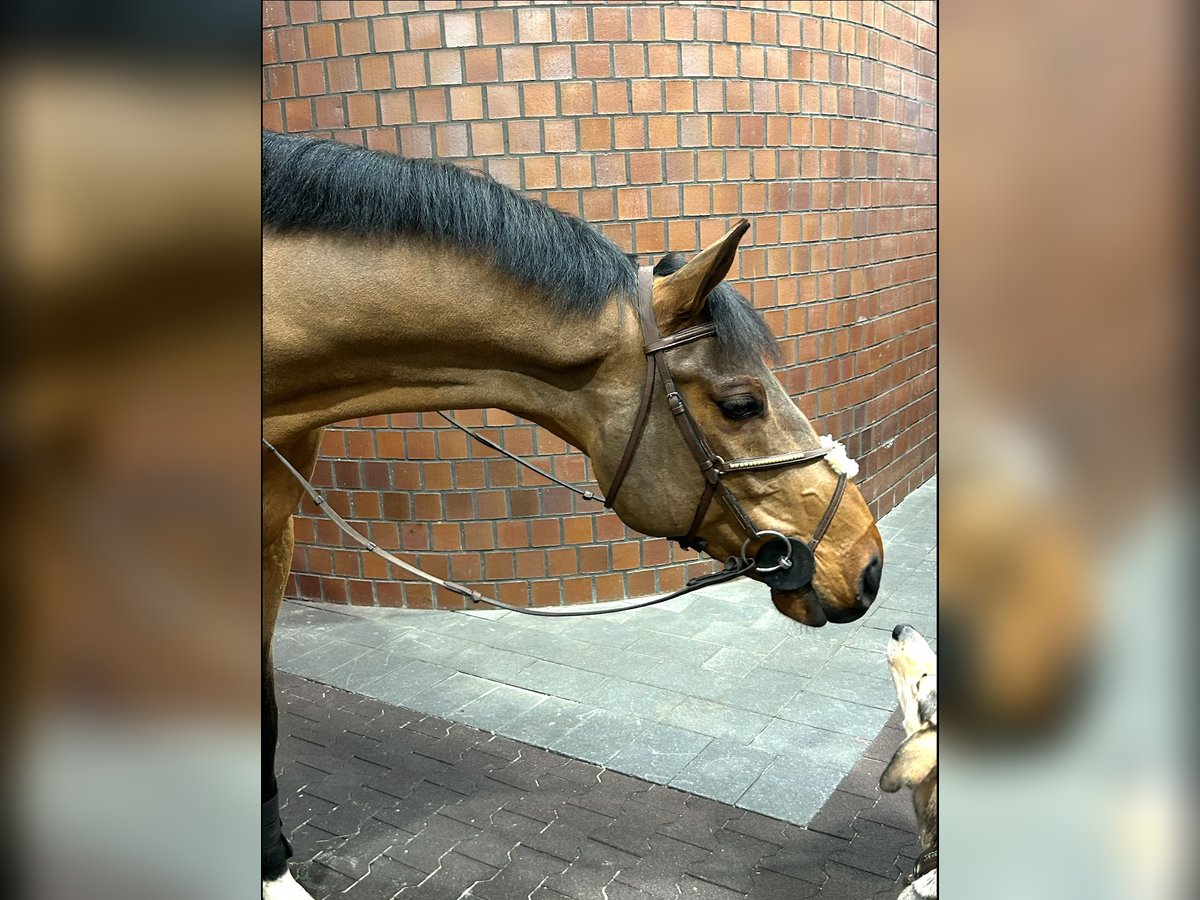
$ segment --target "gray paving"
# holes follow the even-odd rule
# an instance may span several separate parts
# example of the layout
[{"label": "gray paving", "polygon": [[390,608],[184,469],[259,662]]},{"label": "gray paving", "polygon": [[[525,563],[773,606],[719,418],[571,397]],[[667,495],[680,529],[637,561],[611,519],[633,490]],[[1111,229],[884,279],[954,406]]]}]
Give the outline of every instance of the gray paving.
[{"label": "gray paving", "polygon": [[856,623],[812,629],[779,615],[763,586],[747,581],[722,585],[649,609],[600,618],[550,620],[494,611],[461,612],[377,609],[285,602],[278,624],[274,659],[280,669],[320,683],[530,743],[629,775],[798,824],[807,824],[863,754],[897,705],[884,654],[889,633],[898,622],[908,622],[936,641],[936,479],[929,480],[880,521],[886,560],[881,592],[871,611]]}]

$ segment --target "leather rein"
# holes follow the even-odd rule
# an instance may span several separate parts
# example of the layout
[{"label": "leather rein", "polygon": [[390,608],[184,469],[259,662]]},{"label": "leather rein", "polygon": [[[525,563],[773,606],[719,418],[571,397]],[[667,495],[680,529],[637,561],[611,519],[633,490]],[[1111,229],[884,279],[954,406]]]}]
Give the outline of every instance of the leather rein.
[{"label": "leather rein", "polygon": [[[769,456],[726,460],[717,454],[674,383],[666,355],[670,351],[716,334],[715,325],[706,322],[662,338],[652,304],[653,267],[639,267],[637,307],[647,365],[640,402],[629,437],[606,498],[563,482],[441,413],[450,424],[489,447],[590,500],[600,501],[612,509],[643,436],[657,385],[661,383],[674,420],[706,483],[687,534],[673,538],[685,549],[704,551],[707,545],[698,535],[715,496],[719,498],[746,536],[739,554],[728,557],[722,570],[689,580],[683,588],[661,596],[572,607],[545,608],[516,606],[488,597],[466,586],[426,572],[402,560],[365,537],[329,506],[324,497],[265,436],[262,444],[284,465],[326,517],[359,545],[415,577],[479,603],[522,614],[549,617],[585,616],[626,611],[661,603],[691,592],[755,572],[772,588],[795,591],[810,583],[815,569],[815,550],[834,518],[846,489],[847,475],[841,472],[829,505],[813,534],[806,542],[773,530],[759,530],[725,482],[726,477],[752,471],[811,464],[825,458],[830,449],[824,447]],[[764,537],[768,539],[752,557],[747,554],[751,542]]]}]

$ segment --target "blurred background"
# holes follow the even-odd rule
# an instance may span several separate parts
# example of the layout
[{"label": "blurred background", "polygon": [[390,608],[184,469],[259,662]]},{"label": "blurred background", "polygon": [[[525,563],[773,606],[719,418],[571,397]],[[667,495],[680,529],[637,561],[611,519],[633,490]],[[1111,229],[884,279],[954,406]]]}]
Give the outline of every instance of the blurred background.
[{"label": "blurred background", "polygon": [[[5,629],[14,719],[9,745],[16,896],[105,898],[251,896],[258,879],[258,187],[262,19],[256,4],[186,4],[47,2],[14,6],[6,29],[2,228],[6,284],[4,431],[10,628]],[[1191,803],[1196,681],[1188,651],[1194,624],[1184,563],[1196,537],[1189,437],[1195,403],[1187,370],[1189,259],[1198,235],[1185,210],[1193,101],[1183,66],[1191,6],[1179,0],[939,3],[940,353],[940,649],[945,708],[941,874],[950,897],[1184,897],[1196,821]],[[794,3],[814,14],[844,3]]]}]

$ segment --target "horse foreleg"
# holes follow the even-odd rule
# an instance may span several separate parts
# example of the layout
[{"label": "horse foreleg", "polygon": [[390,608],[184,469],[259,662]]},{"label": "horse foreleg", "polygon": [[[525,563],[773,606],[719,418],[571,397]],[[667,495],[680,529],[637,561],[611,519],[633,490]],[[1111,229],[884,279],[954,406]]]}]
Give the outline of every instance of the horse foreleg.
[{"label": "horse foreleg", "polygon": [[311,900],[310,896],[293,878],[287,866],[292,850],[283,834],[279,811],[278,787],[275,772],[275,756],[278,737],[278,711],[274,688],[272,642],[274,629],[290,566],[294,541],[291,518],[279,538],[265,550],[263,557],[262,735],[262,900]]}]

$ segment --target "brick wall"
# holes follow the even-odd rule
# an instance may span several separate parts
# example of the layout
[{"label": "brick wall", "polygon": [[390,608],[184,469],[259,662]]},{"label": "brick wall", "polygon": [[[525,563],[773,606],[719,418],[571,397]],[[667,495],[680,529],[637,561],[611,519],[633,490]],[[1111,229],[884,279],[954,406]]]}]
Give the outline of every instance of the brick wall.
[{"label": "brick wall", "polygon": [[[623,249],[645,255],[695,251],[722,234],[736,215],[753,220],[738,259],[735,282],[766,316],[782,347],[781,380],[820,432],[838,435],[863,465],[859,485],[879,516],[934,473],[936,446],[936,4],[931,2],[583,3],[356,2],[268,2],[264,4],[264,127],[316,134],[418,157],[434,156],[482,168],[500,181],[598,225]],[[639,540],[615,518],[448,429],[436,416],[394,415],[345,423],[327,430],[315,476],[342,514],[353,516],[381,546],[403,549],[426,570],[472,583],[509,601],[554,604],[641,595],[673,588],[708,565],[662,541]],[[428,606],[433,600],[429,586],[391,581],[385,563],[346,547],[338,532],[307,503],[297,517],[297,549],[287,595],[360,604]],[[569,481],[589,478],[586,460],[550,434],[495,410],[459,414],[458,419]],[[445,594],[439,604],[460,606],[460,598]]]}]

